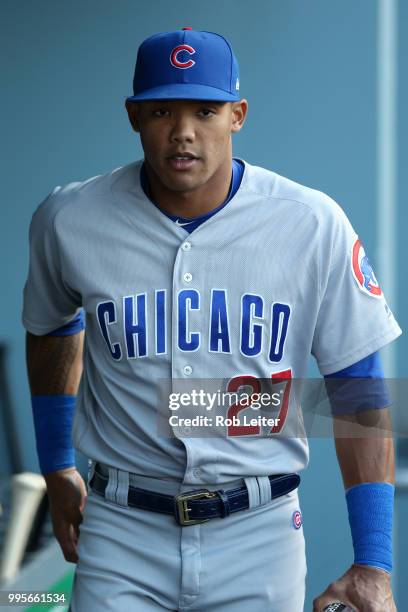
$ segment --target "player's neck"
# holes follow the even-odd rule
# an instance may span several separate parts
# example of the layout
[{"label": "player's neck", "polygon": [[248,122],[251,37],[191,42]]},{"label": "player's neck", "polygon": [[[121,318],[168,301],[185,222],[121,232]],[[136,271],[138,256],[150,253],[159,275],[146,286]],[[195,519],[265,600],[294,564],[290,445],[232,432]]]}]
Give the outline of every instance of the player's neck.
[{"label": "player's neck", "polygon": [[169,214],[187,218],[191,218],[206,214],[221,204],[227,198],[231,182],[232,170],[232,157],[228,157],[225,161],[207,183],[192,190],[186,191],[172,191],[165,186],[152,171],[147,164],[145,164],[146,172],[149,183],[149,190],[151,199],[161,208]]}]

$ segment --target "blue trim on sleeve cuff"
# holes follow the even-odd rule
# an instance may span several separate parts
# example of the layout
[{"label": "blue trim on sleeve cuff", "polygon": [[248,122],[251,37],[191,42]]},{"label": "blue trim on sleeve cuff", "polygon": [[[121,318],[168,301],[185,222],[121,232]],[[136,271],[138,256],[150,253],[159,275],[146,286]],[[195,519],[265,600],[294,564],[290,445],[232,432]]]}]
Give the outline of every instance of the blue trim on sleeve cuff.
[{"label": "blue trim on sleeve cuff", "polygon": [[343,378],[352,377],[361,378],[365,377],[370,378],[383,378],[384,374],[379,351],[376,351],[359,361],[337,372],[331,374],[325,375],[325,378]]},{"label": "blue trim on sleeve cuff", "polygon": [[79,313],[67,324],[53,331],[46,335],[53,336],[66,336],[75,334],[81,332],[85,327],[85,320],[84,311],[82,308]]}]

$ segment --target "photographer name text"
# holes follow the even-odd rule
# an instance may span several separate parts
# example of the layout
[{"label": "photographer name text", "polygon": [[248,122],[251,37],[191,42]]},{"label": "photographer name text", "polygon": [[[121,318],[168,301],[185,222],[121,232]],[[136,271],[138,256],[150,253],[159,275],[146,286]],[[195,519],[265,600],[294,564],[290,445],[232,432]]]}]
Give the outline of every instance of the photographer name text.
[{"label": "photographer name text", "polygon": [[169,419],[170,426],[175,427],[210,427],[215,426],[220,427],[243,426],[253,426],[274,427],[279,426],[280,418],[272,418],[264,416],[248,417],[244,414],[239,418],[236,416],[230,417],[226,417],[222,415],[217,415],[213,417],[198,415],[194,417],[180,417],[177,415],[172,415]]}]

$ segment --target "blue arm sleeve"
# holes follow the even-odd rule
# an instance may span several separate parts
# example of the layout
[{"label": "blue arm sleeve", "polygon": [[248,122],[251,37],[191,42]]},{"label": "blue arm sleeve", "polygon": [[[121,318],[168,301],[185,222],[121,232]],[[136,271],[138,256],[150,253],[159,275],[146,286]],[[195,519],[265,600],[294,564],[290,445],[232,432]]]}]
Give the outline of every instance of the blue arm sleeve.
[{"label": "blue arm sleeve", "polygon": [[395,488],[393,484],[386,482],[374,482],[372,483],[363,483],[353,487],[347,491],[346,497],[355,557],[354,563],[380,568],[390,573],[392,569],[392,533],[394,498]]},{"label": "blue arm sleeve", "polygon": [[53,336],[66,336],[75,334],[81,332],[85,327],[85,318],[83,308],[68,324],[67,324],[46,335]]},{"label": "blue arm sleeve", "polygon": [[69,395],[53,395],[49,396],[32,396],[32,404],[37,450],[41,472],[44,474],[70,467],[75,466],[75,455],[71,437],[71,433],[76,401],[76,397]]},{"label": "blue arm sleeve", "polygon": [[344,414],[350,414],[364,410],[385,408],[390,405],[390,399],[388,389],[385,380],[379,352],[376,352],[340,371],[325,376],[326,389],[330,400],[333,415]]}]

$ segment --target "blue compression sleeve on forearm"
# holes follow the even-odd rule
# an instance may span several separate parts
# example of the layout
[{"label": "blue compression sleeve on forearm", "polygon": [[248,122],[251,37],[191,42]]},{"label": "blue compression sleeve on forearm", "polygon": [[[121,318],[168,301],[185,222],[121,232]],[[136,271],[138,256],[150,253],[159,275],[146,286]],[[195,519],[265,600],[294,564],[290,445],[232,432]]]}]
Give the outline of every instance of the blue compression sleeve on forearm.
[{"label": "blue compression sleeve on forearm", "polygon": [[346,493],[347,506],[355,556],[354,563],[380,568],[390,573],[392,569],[392,531],[394,495],[395,487],[391,483],[381,482],[365,483],[350,488]]},{"label": "blue compression sleeve on forearm", "polygon": [[75,455],[71,435],[76,396],[68,395],[52,395],[48,396],[32,396],[32,404],[37,450],[41,472],[43,474],[70,467],[75,466]]}]

